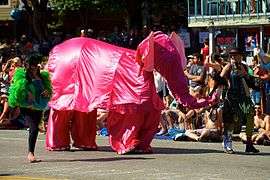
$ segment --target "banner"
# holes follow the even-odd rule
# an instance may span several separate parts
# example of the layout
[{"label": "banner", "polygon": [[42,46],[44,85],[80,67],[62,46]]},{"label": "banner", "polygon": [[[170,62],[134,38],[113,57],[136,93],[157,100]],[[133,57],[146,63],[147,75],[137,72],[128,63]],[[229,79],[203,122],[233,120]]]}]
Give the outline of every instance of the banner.
[{"label": "banner", "polygon": [[203,44],[202,43],[206,40],[204,39],[209,39],[209,32],[199,32],[199,43]]},{"label": "banner", "polygon": [[186,48],[190,48],[191,47],[190,38],[190,33],[188,32],[183,32],[179,33],[179,35],[183,41],[184,43],[184,47]]}]

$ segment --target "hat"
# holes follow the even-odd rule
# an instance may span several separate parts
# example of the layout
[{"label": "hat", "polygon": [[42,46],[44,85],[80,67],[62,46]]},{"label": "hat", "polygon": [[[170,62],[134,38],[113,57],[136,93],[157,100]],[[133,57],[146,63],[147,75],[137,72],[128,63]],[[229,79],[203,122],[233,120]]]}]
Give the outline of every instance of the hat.
[{"label": "hat", "polygon": [[195,57],[192,55],[187,56],[188,59],[193,59]]},{"label": "hat", "polygon": [[190,87],[193,92],[200,92],[198,91],[202,90],[202,86],[196,86],[194,87]]},{"label": "hat", "polygon": [[262,107],[258,104],[257,104],[253,107],[257,108],[261,108]]},{"label": "hat", "polygon": [[234,54],[243,55],[244,54],[240,48],[232,48],[229,52],[230,55],[236,55]]}]

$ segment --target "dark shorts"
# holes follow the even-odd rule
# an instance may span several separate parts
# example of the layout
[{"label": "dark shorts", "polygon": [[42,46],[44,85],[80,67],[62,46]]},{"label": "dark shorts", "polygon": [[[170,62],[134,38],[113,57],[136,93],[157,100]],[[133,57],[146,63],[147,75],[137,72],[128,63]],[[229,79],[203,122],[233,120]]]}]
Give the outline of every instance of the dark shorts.
[{"label": "dark shorts", "polygon": [[163,97],[165,97],[169,95],[169,91],[166,85],[165,87],[165,93],[162,92],[164,91],[160,91],[157,93],[160,98],[163,99]]}]

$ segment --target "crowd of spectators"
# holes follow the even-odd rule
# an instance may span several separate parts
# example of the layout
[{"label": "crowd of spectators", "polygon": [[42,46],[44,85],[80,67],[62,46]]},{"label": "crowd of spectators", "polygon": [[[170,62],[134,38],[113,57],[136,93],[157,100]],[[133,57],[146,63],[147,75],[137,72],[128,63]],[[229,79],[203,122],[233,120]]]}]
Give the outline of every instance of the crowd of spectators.
[{"label": "crowd of spectators", "polygon": [[[196,52],[188,57],[188,63],[184,72],[189,82],[190,94],[198,99],[209,96],[217,86],[222,87],[218,89],[221,91],[220,102],[212,107],[207,107],[193,110],[183,106],[175,101],[170,92],[166,93],[166,80],[159,75],[155,75],[157,91],[158,95],[162,86],[163,88],[163,95],[161,96],[167,108],[161,113],[160,130],[157,134],[157,138],[166,139],[181,140],[221,142],[224,128],[223,125],[223,105],[227,90],[228,84],[225,79],[221,78],[220,75],[224,68],[230,61],[229,56],[224,56],[229,58],[227,59],[222,57],[219,51],[209,56],[208,40],[206,40],[200,52]],[[254,130],[252,139],[254,144],[259,144],[270,145],[270,131],[269,127],[270,123],[270,115],[267,109],[269,107],[270,103],[268,99],[269,93],[268,87],[269,79],[269,67],[267,70],[267,63],[269,66],[270,60],[270,55],[269,53],[270,47],[269,43],[268,52],[264,54],[263,50],[259,50],[257,54],[253,57],[252,62],[247,63],[245,57],[242,62],[247,68],[248,74],[251,78],[252,89],[250,88],[250,94],[256,113],[254,116]],[[243,121],[234,131],[240,141],[241,140],[246,143],[245,126]]]}]

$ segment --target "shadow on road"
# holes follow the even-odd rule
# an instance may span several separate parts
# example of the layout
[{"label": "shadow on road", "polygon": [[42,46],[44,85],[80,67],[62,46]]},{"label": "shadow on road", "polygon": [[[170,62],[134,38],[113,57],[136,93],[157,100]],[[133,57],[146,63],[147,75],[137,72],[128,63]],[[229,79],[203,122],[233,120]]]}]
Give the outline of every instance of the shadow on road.
[{"label": "shadow on road", "polygon": [[155,147],[153,148],[154,154],[196,154],[213,153],[225,153],[221,150],[205,149],[190,149],[174,148],[165,148],[159,147]]},{"label": "shadow on road", "polygon": [[54,159],[42,160],[42,162],[105,162],[114,161],[131,160],[147,160],[156,159],[154,158],[137,157],[112,157],[110,158],[105,158],[89,159]]},{"label": "shadow on road", "polygon": [[[0,177],[3,176],[13,176],[18,174],[13,174],[5,173],[1,174],[0,172]],[[1,177],[0,179],[2,179]]]},{"label": "shadow on road", "polygon": [[[205,149],[191,149],[173,148],[169,148],[155,147],[153,148],[154,154],[197,154],[214,153],[223,153],[224,155],[224,151],[223,150]],[[269,156],[270,154],[270,153],[266,153],[262,152],[256,154],[252,154],[243,152],[240,151],[239,153],[238,151],[234,153],[237,155],[246,155],[263,156]]]},{"label": "shadow on road", "polygon": [[254,154],[250,153],[240,152],[235,152],[235,154],[240,155],[245,155],[250,156],[248,155],[253,156],[270,156],[270,153],[266,153],[262,152]]},{"label": "shadow on road", "polygon": [[[153,154],[199,154],[216,153],[220,153],[224,154],[224,152],[222,149],[218,150],[212,149],[194,149],[190,148],[190,149],[177,148],[159,147],[153,147]],[[270,154],[270,153],[261,152],[256,154],[245,153],[244,151],[237,151],[236,150],[235,155],[246,155],[265,156],[269,156]],[[110,146],[99,146],[97,151],[106,152],[113,152],[115,153],[111,148]],[[86,150],[72,149],[68,152],[86,151],[88,151]],[[97,160],[98,159],[85,160],[82,159],[77,161],[99,161]],[[129,153],[131,154],[126,154],[129,155],[147,155],[147,154]],[[118,159],[121,160],[128,160],[126,159]],[[58,151],[53,151],[56,152],[60,152]],[[100,161],[104,161],[102,160],[98,160]],[[111,161],[113,160],[109,160],[107,161]],[[89,150],[89,151],[93,151],[91,150]],[[67,161],[69,161],[68,159]]]}]

